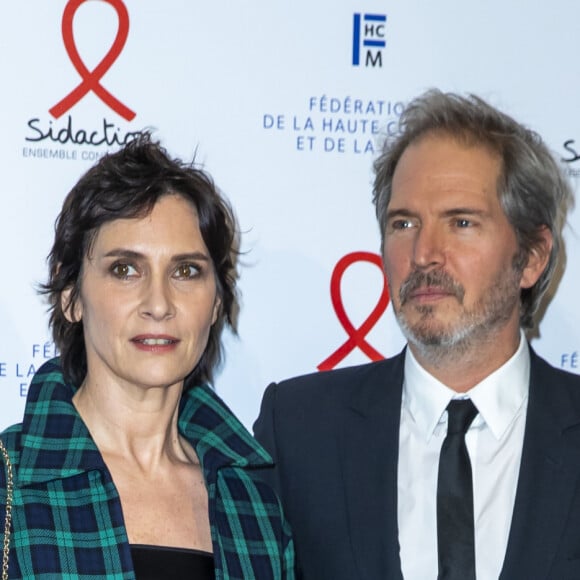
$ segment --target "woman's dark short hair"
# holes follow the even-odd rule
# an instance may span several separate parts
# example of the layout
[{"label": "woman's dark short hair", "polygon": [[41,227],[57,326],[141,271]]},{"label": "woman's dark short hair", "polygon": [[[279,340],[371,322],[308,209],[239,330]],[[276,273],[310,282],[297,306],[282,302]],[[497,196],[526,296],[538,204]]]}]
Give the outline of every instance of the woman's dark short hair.
[{"label": "woman's dark short hair", "polygon": [[547,266],[535,285],[521,291],[520,325],[524,328],[532,328],[534,315],[555,271],[562,242],[562,233],[567,211],[572,204],[572,191],[560,168],[538,134],[528,129],[475,95],[463,96],[432,89],[410,102],[400,118],[399,132],[385,141],[382,152],[374,163],[375,175],[373,199],[382,236],[384,237],[388,207],[392,192],[392,182],[397,164],[408,146],[429,134],[448,135],[469,145],[481,145],[498,155],[502,164],[497,188],[501,205],[517,236],[519,248],[516,264],[526,263],[529,252],[542,241],[541,228],[546,226],[553,236],[553,245]]},{"label": "woman's dark short hair", "polygon": [[238,305],[236,292],[238,245],[239,241],[237,223],[230,205],[217,189],[211,177],[199,167],[169,157],[165,149],[145,131],[117,152],[103,156],[93,167],[86,172],[67,195],[55,225],[55,240],[49,256],[49,278],[47,283],[41,286],[41,292],[48,296],[51,328],[54,341],[60,352],[62,368],[66,379],[79,386],[87,374],[87,362],[82,321],[70,322],[65,315],[68,304],[62,305],[62,293],[71,289],[68,306],[72,305],[79,297],[83,261],[90,251],[100,226],[113,220],[142,217],[151,212],[157,201],[165,195],[176,194],[190,202],[197,210],[201,234],[212,260],[216,278],[217,292],[221,302],[217,319],[211,328],[207,346],[199,362],[184,382],[186,388],[212,380],[214,371],[222,359],[221,334],[225,324],[235,331],[234,320]]}]

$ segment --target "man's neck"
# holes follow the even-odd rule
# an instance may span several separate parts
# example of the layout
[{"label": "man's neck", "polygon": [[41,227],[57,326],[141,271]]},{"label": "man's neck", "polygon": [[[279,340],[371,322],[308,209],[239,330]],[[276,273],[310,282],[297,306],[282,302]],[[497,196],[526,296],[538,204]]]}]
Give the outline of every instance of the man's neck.
[{"label": "man's neck", "polygon": [[457,345],[448,348],[444,347],[425,346],[409,343],[408,346],[418,363],[429,373],[442,383],[457,392],[463,393],[468,391],[508,361],[516,352],[520,343],[520,329],[512,337],[503,337],[497,336],[492,340],[480,341],[473,345]]}]

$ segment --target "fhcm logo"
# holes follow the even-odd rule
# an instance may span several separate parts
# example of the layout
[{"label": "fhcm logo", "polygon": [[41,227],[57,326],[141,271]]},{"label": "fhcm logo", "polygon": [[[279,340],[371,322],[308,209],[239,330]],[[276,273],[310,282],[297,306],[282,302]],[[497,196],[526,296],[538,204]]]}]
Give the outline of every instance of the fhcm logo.
[{"label": "fhcm logo", "polygon": [[360,66],[362,61],[363,66],[374,66],[382,67],[382,49],[386,47],[385,34],[385,24],[387,19],[387,15],[371,14],[365,14],[355,13],[353,17],[353,39],[352,62],[352,66]]}]

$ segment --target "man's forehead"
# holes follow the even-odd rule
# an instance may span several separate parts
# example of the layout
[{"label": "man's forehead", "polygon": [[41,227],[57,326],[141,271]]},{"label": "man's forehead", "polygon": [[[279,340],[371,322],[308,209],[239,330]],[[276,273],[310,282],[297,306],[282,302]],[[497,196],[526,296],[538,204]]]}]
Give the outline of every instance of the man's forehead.
[{"label": "man's forehead", "polygon": [[389,209],[403,208],[413,204],[434,204],[446,211],[450,207],[487,206],[498,203],[498,179],[500,175],[501,167],[499,156],[490,152],[486,147],[468,144],[446,135],[429,135],[410,145],[401,156],[393,177]]}]

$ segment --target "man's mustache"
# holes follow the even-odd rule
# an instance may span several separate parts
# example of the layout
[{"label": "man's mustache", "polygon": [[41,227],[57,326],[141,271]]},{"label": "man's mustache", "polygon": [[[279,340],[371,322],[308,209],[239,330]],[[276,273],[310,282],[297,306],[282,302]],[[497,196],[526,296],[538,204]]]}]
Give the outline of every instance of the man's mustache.
[{"label": "man's mustache", "polygon": [[420,288],[424,287],[437,288],[456,297],[461,304],[465,293],[465,288],[448,274],[442,270],[434,270],[429,272],[425,272],[418,270],[414,270],[403,283],[399,291],[401,305],[404,305],[409,298],[411,294]]}]

